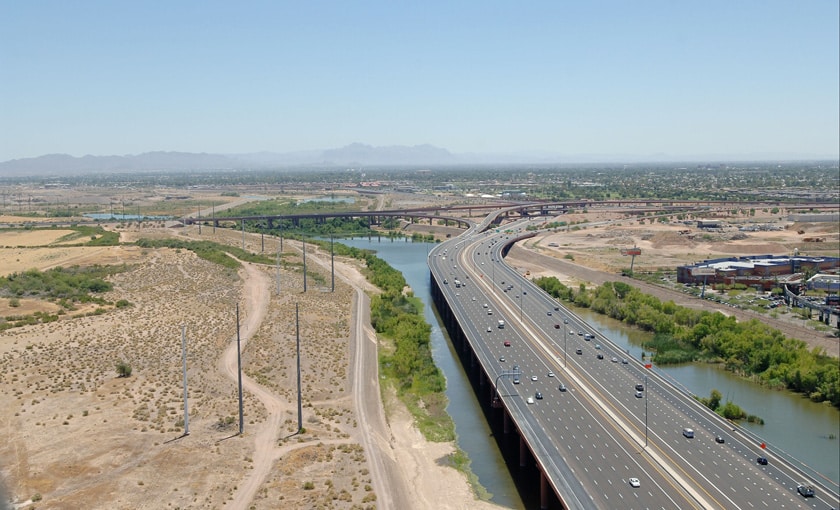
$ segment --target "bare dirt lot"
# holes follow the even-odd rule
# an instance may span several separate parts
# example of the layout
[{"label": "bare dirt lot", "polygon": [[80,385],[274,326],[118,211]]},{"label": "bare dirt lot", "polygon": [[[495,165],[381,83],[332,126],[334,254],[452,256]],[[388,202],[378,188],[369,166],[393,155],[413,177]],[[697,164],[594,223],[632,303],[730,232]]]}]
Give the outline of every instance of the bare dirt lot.
[{"label": "bare dirt lot", "polygon": [[[446,466],[445,458],[455,450],[452,444],[428,444],[413,425],[409,414],[392,401],[387,408],[394,410],[372,442],[365,442],[352,393],[352,340],[376,346],[368,326],[360,328],[367,336],[354,339],[351,333],[357,313],[352,308],[358,289],[373,290],[358,273],[357,262],[340,260],[335,292],[329,292],[325,262],[314,264],[319,255],[310,251],[309,288],[304,294],[299,244],[286,241],[280,277],[281,295],[276,295],[276,268],[247,264],[239,272],[221,269],[185,250],[143,249],[134,246],[68,248],[55,245],[67,232],[16,231],[8,239],[0,238],[2,249],[4,275],[33,268],[97,264],[127,264],[129,269],[110,278],[115,288],[106,298],[110,301],[128,300],[132,306],[93,316],[66,316],[56,322],[10,329],[0,333],[0,466],[10,500],[16,508],[377,508],[492,508],[488,503],[476,501],[464,475]],[[143,237],[199,238],[196,228],[170,229],[158,224],[112,226],[126,243]],[[240,436],[235,375],[236,305],[240,306],[244,401],[244,434]],[[304,432],[297,433],[295,346],[295,305],[299,311]],[[184,436],[181,366],[181,325],[185,328],[188,348],[189,436]],[[0,310],[21,314],[36,310],[55,311],[56,304],[24,299],[15,307],[0,298]],[[200,238],[241,245],[239,232],[205,229]],[[370,455],[383,456],[387,472],[374,483]],[[133,375],[121,379],[114,370],[118,362],[130,363]],[[260,237],[248,235],[245,248],[259,253]],[[389,483],[403,485],[405,494],[392,495]],[[377,402],[379,393],[373,385],[369,399]],[[273,241],[265,248],[275,254]]]}]

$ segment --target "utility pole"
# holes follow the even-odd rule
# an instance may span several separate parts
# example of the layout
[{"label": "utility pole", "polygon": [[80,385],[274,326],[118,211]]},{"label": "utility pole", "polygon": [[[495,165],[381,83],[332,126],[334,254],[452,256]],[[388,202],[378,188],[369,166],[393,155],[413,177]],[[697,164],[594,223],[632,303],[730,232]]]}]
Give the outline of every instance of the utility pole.
[{"label": "utility pole", "polygon": [[243,252],[245,249],[245,219],[241,220],[242,242],[242,246]]},{"label": "utility pole", "polygon": [[184,436],[189,435],[189,425],[188,402],[187,375],[186,352],[186,339],[185,332],[186,326],[182,324],[181,328],[182,330],[182,355],[183,377],[183,388],[184,410]]},{"label": "utility pole", "polygon": [[303,267],[303,292],[305,293],[307,291],[307,287],[306,254],[306,249],[305,238],[302,237],[302,241],[303,245],[302,244]]},{"label": "utility pole", "polygon": [[281,253],[279,247],[276,256],[276,292],[279,297],[280,294],[280,259]]},{"label": "utility pole", "polygon": [[301,384],[300,352],[299,316],[299,307],[297,302],[296,305],[296,340],[297,362],[297,383],[298,417],[298,430],[299,434],[303,430],[302,421],[302,407]]},{"label": "utility pole", "polygon": [[241,353],[240,331],[239,318],[239,305],[237,302],[236,309],[236,321],[237,343],[238,378],[239,413],[239,434],[242,435],[244,428],[243,394],[242,387],[242,376]]},{"label": "utility pole", "polygon": [[331,292],[334,292],[335,288],[335,277],[334,254],[334,239],[332,234],[330,238],[331,260]]}]

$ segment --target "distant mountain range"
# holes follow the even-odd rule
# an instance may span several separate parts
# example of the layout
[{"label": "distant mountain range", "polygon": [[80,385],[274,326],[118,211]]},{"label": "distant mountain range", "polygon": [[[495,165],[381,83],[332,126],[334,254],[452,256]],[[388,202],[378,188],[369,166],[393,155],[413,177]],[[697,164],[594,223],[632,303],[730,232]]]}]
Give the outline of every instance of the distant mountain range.
[{"label": "distant mountain range", "polygon": [[11,160],[0,163],[0,177],[41,177],[108,173],[201,171],[212,170],[247,170],[296,167],[312,168],[404,166],[432,166],[482,164],[512,164],[633,163],[661,163],[675,161],[750,161],[837,160],[836,156],[821,158],[803,155],[757,155],[689,157],[681,158],[660,154],[646,156],[581,154],[563,155],[553,153],[501,154],[454,154],[445,149],[429,145],[375,147],[358,142],[336,149],[281,153],[265,152],[242,154],[219,154],[176,152],[149,152],[136,155],[114,156],[92,156],[75,157],[65,154],[53,154],[37,157]]}]

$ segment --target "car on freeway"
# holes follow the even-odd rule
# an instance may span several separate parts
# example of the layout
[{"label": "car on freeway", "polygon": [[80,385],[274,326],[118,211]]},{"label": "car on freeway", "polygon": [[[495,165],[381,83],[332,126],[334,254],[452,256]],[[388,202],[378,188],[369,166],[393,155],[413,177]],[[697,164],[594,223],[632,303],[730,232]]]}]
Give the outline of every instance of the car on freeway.
[{"label": "car on freeway", "polygon": [[515,378],[514,376],[513,383],[516,384],[520,384],[520,379],[517,375]]},{"label": "car on freeway", "polygon": [[601,360],[604,359],[604,355],[600,353],[597,354],[597,359]]},{"label": "car on freeway", "polygon": [[535,398],[539,400],[543,399],[543,396],[541,392],[536,392],[535,394]]},{"label": "car on freeway", "polygon": [[578,348],[577,350],[576,348],[576,354],[581,355],[582,353],[582,349]]},{"label": "car on freeway", "polygon": [[629,483],[632,487],[636,488],[640,487],[640,482],[638,478],[631,478],[629,479]]},{"label": "car on freeway", "polygon": [[601,350],[601,348],[602,348],[600,344],[596,344],[595,347],[596,350]]},{"label": "car on freeway", "polygon": [[797,489],[798,493],[804,497],[815,497],[815,492],[813,486],[808,485],[804,484],[798,484]]},{"label": "car on freeway", "polygon": [[555,377],[555,373],[554,375],[553,371],[549,371],[547,375],[547,376],[551,378],[551,377]]},{"label": "car on freeway", "polygon": [[488,308],[488,304],[486,303],[484,303],[483,306],[483,308],[486,308],[484,309]]},{"label": "car on freeway", "polygon": [[564,319],[564,324],[568,324],[568,319]]},{"label": "car on freeway", "polygon": [[550,316],[552,316],[552,311],[547,311],[547,315]]},{"label": "car on freeway", "polygon": [[622,358],[622,359],[621,363],[624,364],[628,364],[628,360],[626,358]]},{"label": "car on freeway", "polygon": [[554,327],[556,329],[560,329],[560,324],[555,324]]},{"label": "car on freeway", "polygon": [[579,331],[578,334],[579,336],[583,336],[584,335],[583,331]]},{"label": "car on freeway", "polygon": [[528,405],[529,404],[534,404],[534,399],[532,397],[528,397],[526,401]]},{"label": "car on freeway", "polygon": [[637,398],[641,398],[643,397],[643,393],[640,391],[636,391],[635,393],[635,397]]},{"label": "car on freeway", "polygon": [[532,381],[536,381],[538,380],[538,376],[536,375],[532,375],[531,378]]},{"label": "car on freeway", "polygon": [[765,457],[758,457],[757,459],[757,463],[761,465],[768,465],[768,459]]},{"label": "car on freeway", "polygon": [[492,330],[492,328],[488,326],[486,330],[486,332],[491,332]]},{"label": "car on freeway", "polygon": [[567,390],[566,386],[562,383],[560,383],[559,387],[559,391],[564,392],[568,391]]},{"label": "car on freeway", "polygon": [[644,386],[641,384],[636,384],[635,387],[636,390],[639,391],[644,391]]},{"label": "car on freeway", "polygon": [[506,341],[508,340],[504,341],[503,345],[506,347],[510,347],[511,345],[510,341]]},{"label": "car on freeway", "polygon": [[503,356],[499,358],[499,362],[505,362],[506,360],[507,359]]},{"label": "car on freeway", "polygon": [[554,309],[554,311],[560,311],[560,310],[559,306],[555,306]]},{"label": "car on freeway", "polygon": [[612,357],[611,360],[612,363],[617,363],[618,361],[619,360],[615,357]]},{"label": "car on freeway", "polygon": [[715,436],[715,442],[721,444],[725,443],[725,441],[724,437],[718,434],[718,435]]}]

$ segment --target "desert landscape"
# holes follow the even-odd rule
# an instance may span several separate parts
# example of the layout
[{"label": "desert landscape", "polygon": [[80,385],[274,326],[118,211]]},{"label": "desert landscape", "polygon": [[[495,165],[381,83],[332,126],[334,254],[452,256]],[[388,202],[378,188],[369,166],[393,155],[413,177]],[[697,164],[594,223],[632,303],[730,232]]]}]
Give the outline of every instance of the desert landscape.
[{"label": "desert landscape", "polygon": [[[82,304],[56,321],[0,331],[0,412],[3,440],[0,444],[0,467],[11,508],[73,509],[78,508],[222,508],[249,509],[294,508],[354,509],[379,508],[495,508],[477,499],[465,476],[446,464],[456,445],[426,442],[389,388],[379,389],[376,374],[376,338],[367,318],[367,295],[377,291],[362,278],[358,260],[338,259],[335,292],[329,288],[329,254],[307,251],[308,272],[322,275],[304,293],[301,244],[286,240],[278,277],[275,266],[246,263],[234,271],[201,259],[188,250],[143,248],[129,244],[141,238],[202,239],[240,247],[244,236],[235,230],[174,226],[159,222],[108,224],[120,236],[121,246],[77,247],[72,229],[0,231],[1,275],[76,265],[126,265],[109,279],[114,287],[105,297],[108,302],[128,301],[127,307]],[[796,225],[774,215],[750,219],[778,223],[780,230],[688,238],[679,225],[644,222],[617,212],[591,212],[561,217],[565,222],[581,222],[582,228],[542,234],[514,250],[512,262],[538,275],[549,274],[577,284],[582,278],[536,263],[532,254],[545,255],[613,276],[629,263],[619,249],[638,245],[644,254],[636,259],[636,271],[654,270],[725,254],[785,254],[797,250],[836,255],[840,241],[837,224]],[[2,316],[56,311],[58,304],[37,300],[0,298]],[[300,327],[303,432],[298,432],[296,349],[296,317]],[[236,338],[240,341],[244,376],[243,433],[239,435]],[[182,330],[187,344],[189,435],[185,435],[181,347]],[[247,234],[244,247],[255,254],[264,249],[259,235]],[[802,229],[827,238],[819,247],[802,242]],[[400,203],[398,195],[379,198],[371,207]],[[114,367],[125,362],[133,368],[129,377],[119,377]],[[275,254],[280,247],[273,237],[264,244],[265,252]],[[2,216],[0,224],[24,223],[28,218]],[[432,228],[441,239],[457,229]],[[408,229],[430,230],[419,224]]]}]

